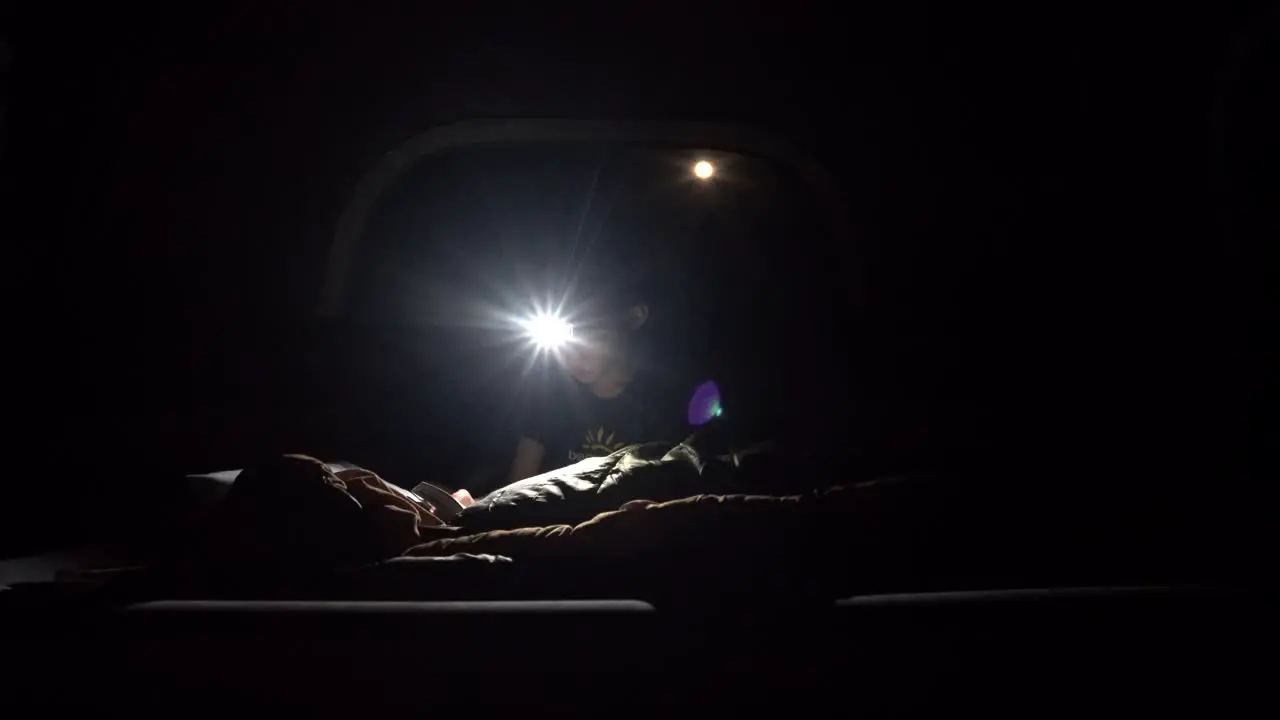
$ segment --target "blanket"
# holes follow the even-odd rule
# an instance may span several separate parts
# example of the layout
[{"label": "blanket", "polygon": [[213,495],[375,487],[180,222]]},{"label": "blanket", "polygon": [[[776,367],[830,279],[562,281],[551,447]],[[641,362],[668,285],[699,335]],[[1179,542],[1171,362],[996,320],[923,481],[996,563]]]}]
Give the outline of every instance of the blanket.
[{"label": "blanket", "polygon": [[498,489],[445,521],[369,470],[336,473],[322,462],[303,456],[283,456],[245,472],[227,497],[190,566],[231,579],[249,572],[274,579],[301,572],[346,572],[394,559],[456,558],[448,567],[509,566],[526,586],[570,587],[583,595],[653,597],[654,593],[707,597],[734,587],[735,597],[747,594],[829,598],[865,591],[896,591],[1169,581],[1185,572],[1191,518],[1166,517],[1144,496],[1107,495],[1105,504],[1079,484],[1031,482],[1026,472],[986,472],[961,476],[887,475],[842,456],[829,463],[771,451],[708,457],[689,444],[637,446]]},{"label": "blanket", "polygon": [[[680,443],[652,443],[632,445],[604,457],[594,458],[501,487],[476,501],[453,518],[452,523],[471,532],[583,522],[635,500],[662,502],[700,495],[790,495],[831,486],[836,478],[824,473],[804,455],[782,453],[766,444],[712,456],[697,440]],[[841,481],[857,479],[846,475]]]},{"label": "blanket", "polygon": [[[297,568],[350,567],[398,556],[409,548],[423,546],[440,539],[522,528],[541,528],[547,531],[536,537],[556,537],[557,528],[573,526],[639,501],[656,504],[689,497],[701,514],[707,498],[722,496],[757,496],[747,502],[758,506],[765,496],[786,487],[760,453],[742,453],[706,458],[695,446],[682,443],[637,445],[500,488],[460,510],[444,511],[419,496],[391,484],[373,472],[353,466],[328,464],[306,455],[283,455],[243,471],[215,512],[195,549],[197,562],[225,567]],[[801,481],[789,487],[811,487],[814,483]]]}]

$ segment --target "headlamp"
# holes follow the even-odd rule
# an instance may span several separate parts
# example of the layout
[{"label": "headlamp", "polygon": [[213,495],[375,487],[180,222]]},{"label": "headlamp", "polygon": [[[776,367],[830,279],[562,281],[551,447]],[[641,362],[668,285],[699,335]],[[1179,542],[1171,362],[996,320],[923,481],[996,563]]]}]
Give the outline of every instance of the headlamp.
[{"label": "headlamp", "polygon": [[544,312],[540,312],[520,323],[526,336],[540,349],[547,350],[557,350],[572,341],[574,336],[573,325],[566,320],[554,314]]}]

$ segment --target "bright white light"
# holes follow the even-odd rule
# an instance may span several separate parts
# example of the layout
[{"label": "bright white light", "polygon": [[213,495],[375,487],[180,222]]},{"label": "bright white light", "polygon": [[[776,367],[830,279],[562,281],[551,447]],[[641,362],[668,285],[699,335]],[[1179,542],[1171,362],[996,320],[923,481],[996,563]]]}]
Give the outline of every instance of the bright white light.
[{"label": "bright white light", "polygon": [[696,163],[693,168],[693,173],[698,179],[705,180],[709,179],[714,175],[715,169],[711,162],[703,160]]},{"label": "bright white light", "polygon": [[546,313],[540,313],[522,322],[522,326],[530,339],[540,348],[550,350],[558,348],[569,342],[573,339],[573,325],[557,316]]}]

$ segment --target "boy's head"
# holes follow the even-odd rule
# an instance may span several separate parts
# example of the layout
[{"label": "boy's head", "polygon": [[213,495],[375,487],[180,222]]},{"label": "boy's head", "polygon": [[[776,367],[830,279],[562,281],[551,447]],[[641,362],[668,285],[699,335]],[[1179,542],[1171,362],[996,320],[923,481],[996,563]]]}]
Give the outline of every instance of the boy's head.
[{"label": "boy's head", "polygon": [[620,362],[635,362],[639,333],[649,326],[654,276],[651,264],[636,253],[627,253],[592,263],[580,270],[570,290],[574,339],[559,355],[559,361],[567,373],[578,382],[589,384],[599,379],[606,369]]},{"label": "boy's head", "polygon": [[627,306],[616,308],[600,314],[596,321],[576,324],[574,341],[566,346],[557,357],[567,373],[576,381],[587,384],[597,381],[608,368],[622,362],[634,360],[634,334],[649,320],[649,305],[641,300]]}]

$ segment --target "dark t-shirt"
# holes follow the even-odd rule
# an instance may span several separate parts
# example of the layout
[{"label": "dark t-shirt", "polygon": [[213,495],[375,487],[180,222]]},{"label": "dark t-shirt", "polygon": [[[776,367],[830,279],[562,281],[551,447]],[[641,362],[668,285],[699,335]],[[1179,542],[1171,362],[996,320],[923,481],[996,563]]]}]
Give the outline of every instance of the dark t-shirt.
[{"label": "dark t-shirt", "polygon": [[562,375],[546,376],[544,389],[528,401],[519,429],[521,434],[542,444],[545,450],[541,472],[565,466],[586,458],[606,455],[633,443],[682,440],[692,432],[687,416],[688,406],[695,383],[671,378],[657,378],[652,375],[638,374],[619,396],[607,399],[599,398],[581,385]]}]

